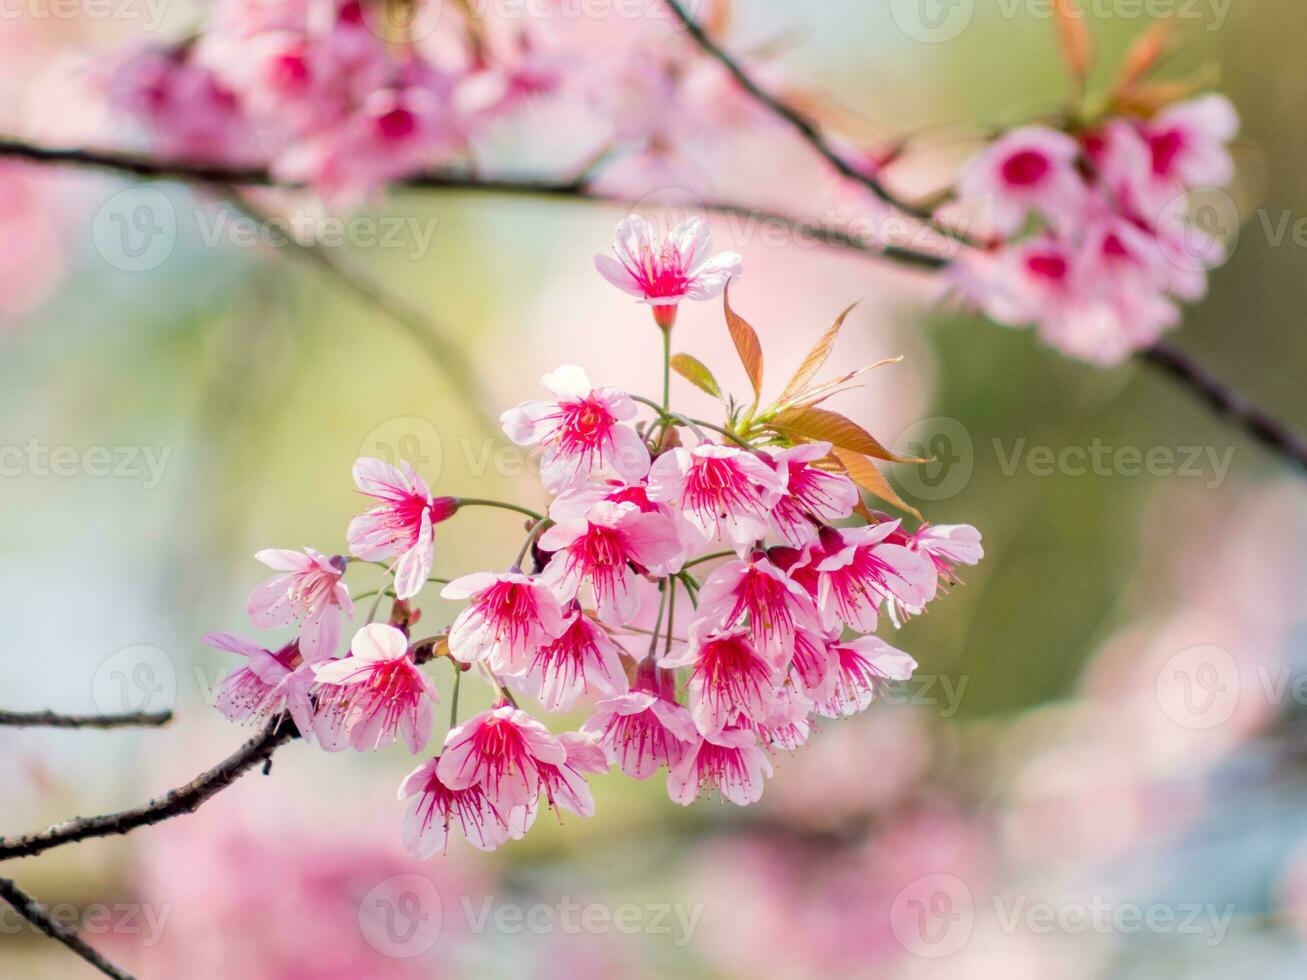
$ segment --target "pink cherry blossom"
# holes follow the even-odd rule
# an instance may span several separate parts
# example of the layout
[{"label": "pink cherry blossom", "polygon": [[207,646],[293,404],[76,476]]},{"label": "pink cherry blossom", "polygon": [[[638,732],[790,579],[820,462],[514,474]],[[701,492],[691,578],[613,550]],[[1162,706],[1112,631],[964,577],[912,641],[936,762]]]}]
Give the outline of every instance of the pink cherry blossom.
[{"label": "pink cherry blossom", "polygon": [[467,607],[459,614],[450,630],[449,643],[454,657],[466,664],[486,660],[491,669],[499,673],[516,674],[524,671],[537,651],[560,636],[566,626],[560,603],[543,579],[516,572],[502,573],[473,573],[454,580],[442,589],[441,596],[447,599],[470,599]]},{"label": "pink cherry blossom", "polygon": [[563,765],[567,758],[567,751],[562,742],[541,724],[522,711],[507,704],[502,704],[452,729],[446,737],[443,753],[437,767],[437,775],[447,787],[458,791],[478,784],[497,813],[505,814],[534,802],[541,786],[540,763]]},{"label": "pink cherry blossom", "polygon": [[594,800],[583,774],[601,774],[609,772],[609,763],[596,735],[578,732],[564,732],[558,737],[566,752],[566,759],[561,765],[537,759],[543,793],[553,807],[567,809],[580,816],[589,818],[594,815]]},{"label": "pink cherry blossom", "polygon": [[818,574],[817,602],[826,628],[841,624],[863,633],[875,630],[880,601],[891,596],[908,605],[917,606],[927,601],[935,581],[934,567],[929,560],[901,545],[885,540],[898,529],[899,521],[888,521],[878,525],[839,530],[825,527],[821,535],[824,556],[815,556],[815,570]]},{"label": "pink cherry blossom", "polygon": [[812,597],[760,552],[756,552],[747,560],[732,561],[715,568],[700,589],[696,620],[730,630],[745,620],[749,639],[755,649],[777,667],[784,667],[793,651],[796,632],[803,627],[819,628],[819,617]]},{"label": "pink cherry blossom", "polygon": [[785,492],[783,479],[771,466],[748,451],[734,447],[704,444],[692,450],[677,448],[660,456],[649,472],[648,495],[650,500],[675,504],[686,519],[708,541],[727,541],[742,555],[769,532],[770,511]]},{"label": "pink cherry blossom", "polygon": [[750,643],[746,628],[693,636],[684,652],[659,662],[662,667],[692,667],[688,688],[690,712],[700,733],[713,734],[734,723],[740,715],[751,721],[760,722],[771,712],[774,699],[773,690],[779,679],[777,671]]},{"label": "pink cherry blossom", "polygon": [[399,788],[399,800],[409,799],[403,822],[403,842],[408,851],[416,857],[424,859],[447,849],[449,831],[454,825],[473,846],[486,851],[492,850],[504,843],[508,836],[507,822],[492,804],[481,786],[474,784],[458,790],[452,789],[443,782],[438,773],[440,757],[436,756],[421,764],[404,779]]},{"label": "pink cherry blossom", "polygon": [[1043,127],[1030,126],[1009,133],[979,153],[959,182],[959,195],[965,199],[983,199],[992,203],[994,230],[1003,237],[1018,232],[1031,212],[1037,213],[1057,229],[1069,229],[1078,220],[1085,197],[1085,184],[1074,168],[1080,149],[1075,140],[1063,133]]},{"label": "pink cherry blossom", "polygon": [[667,783],[670,798],[678,804],[689,805],[694,802],[702,788],[716,789],[723,799],[743,807],[760,800],[764,786],[764,777],[772,774],[771,763],[757,743],[757,734],[747,729],[728,729],[699,738],[669,771]]},{"label": "pink cherry blossom", "polygon": [[251,592],[246,605],[251,622],[260,629],[277,629],[300,620],[299,648],[306,661],[318,661],[334,656],[339,640],[342,617],[349,620],[354,615],[348,587],[342,581],[346,561],[338,556],[330,559],[313,549],[305,547],[303,553],[282,549],[265,549],[255,555],[257,560],[280,573],[264,581]]},{"label": "pink cherry blossom", "polygon": [[597,734],[608,759],[630,778],[645,780],[664,765],[673,766],[681,759],[685,751],[699,736],[690,712],[675,701],[675,685],[671,674],[654,668],[651,661],[647,661],[630,693],[598,702],[594,715],[583,725],[583,731]]},{"label": "pink cherry blossom", "polygon": [[318,690],[318,714],[337,716],[355,750],[375,750],[401,736],[412,753],[418,753],[430,738],[438,695],[436,687],[415,663],[404,633],[392,626],[374,623],[363,627],[353,638],[350,656],[314,666],[316,679],[323,688]]},{"label": "pink cherry blossom", "polygon": [[[924,524],[914,532],[907,534],[900,529],[887,539],[892,543],[900,544],[930,559],[935,571],[935,584],[929,588],[926,602],[936,597],[939,582],[949,585],[957,582],[955,567],[960,564],[973,565],[978,563],[984,555],[980,532],[970,525],[936,525]],[[920,615],[925,603],[907,607],[893,595],[887,599],[887,608],[894,622],[899,623],[909,615]]]},{"label": "pink cherry blossom", "polygon": [[675,319],[678,304],[682,299],[705,300],[719,296],[729,281],[742,275],[742,259],[736,252],[723,252],[709,259],[711,233],[706,223],[697,217],[681,223],[660,243],[651,222],[642,216],[631,215],[618,224],[613,247],[617,260],[605,255],[595,255],[596,268],[607,281],[654,308],[655,317],[664,329],[670,329]]},{"label": "pink cherry blossom", "polygon": [[542,577],[562,599],[573,599],[584,582],[593,589],[600,621],[616,628],[630,623],[639,611],[640,598],[636,591],[637,568],[662,574],[678,569],[682,546],[675,522],[659,513],[643,513],[636,504],[603,502],[594,505],[583,519],[559,522],[543,534],[538,544],[542,551],[554,553]]},{"label": "pink cherry blossom", "polygon": [[541,445],[543,449],[541,477],[547,489],[554,494],[582,485],[593,472],[609,469],[628,482],[638,482],[647,475],[650,459],[648,449],[634,429],[621,423],[635,417],[637,407],[628,395],[610,387],[594,388],[581,367],[564,366],[542,377],[541,384],[556,396],[556,400],[525,402],[501,415],[502,426],[509,439],[519,445]]},{"label": "pink cherry blossom", "polygon": [[216,707],[229,721],[262,724],[284,711],[289,712],[302,735],[309,737],[312,733],[312,708],[308,694],[313,677],[311,669],[303,660],[297,641],[293,641],[273,652],[234,634],[211,631],[202,637],[205,644],[248,658],[248,664],[230,673],[217,688]]},{"label": "pink cherry blossom", "polygon": [[426,582],[434,562],[433,525],[451,517],[457,508],[457,502],[452,498],[433,499],[424,481],[408,463],[401,469],[377,459],[361,458],[354,464],[353,473],[356,484],[361,492],[383,502],[351,520],[347,533],[351,554],[365,561],[380,561],[399,556],[394,565],[395,589],[398,598],[407,599],[417,594]]},{"label": "pink cherry blossom", "polygon": [[785,474],[786,492],[776,503],[770,514],[772,527],[791,545],[798,547],[817,541],[817,525],[842,520],[850,516],[860,497],[857,486],[847,476],[818,468],[813,463],[828,456],[832,450],[829,443],[818,442],[796,446],[777,453],[774,458],[777,471]]},{"label": "pink cherry blossom", "polygon": [[889,681],[909,679],[917,666],[916,661],[906,653],[890,646],[876,636],[863,636],[848,642],[835,642],[828,646],[834,682],[829,697],[817,704],[817,710],[829,718],[852,715],[864,710],[880,695]]},{"label": "pink cherry blossom", "polygon": [[523,677],[538,685],[538,697],[543,707],[550,712],[570,709],[582,695],[598,693],[610,696],[624,693],[627,688],[627,680],[621,664],[618,646],[605,631],[576,610],[567,618],[561,635],[536,651]]}]

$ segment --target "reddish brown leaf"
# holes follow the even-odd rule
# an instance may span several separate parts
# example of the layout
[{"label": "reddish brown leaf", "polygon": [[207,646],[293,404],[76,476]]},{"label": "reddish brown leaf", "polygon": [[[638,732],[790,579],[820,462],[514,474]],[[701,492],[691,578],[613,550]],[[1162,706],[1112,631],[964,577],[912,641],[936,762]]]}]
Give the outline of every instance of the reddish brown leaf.
[{"label": "reddish brown leaf", "polygon": [[729,300],[729,285],[724,292],[724,307],[728,328],[739,356],[751,383],[756,399],[761,397],[761,391],[763,376],[763,355],[760,343],[756,332],[750,324],[732,310]]},{"label": "reddish brown leaf", "polygon": [[918,510],[903,500],[894,490],[886,478],[871,460],[857,453],[837,448],[833,452],[843,465],[849,477],[866,491],[898,508],[911,514],[919,520],[924,519]]},{"label": "reddish brown leaf", "polygon": [[1084,11],[1077,0],[1052,0],[1062,55],[1070,73],[1079,89],[1083,90],[1094,60],[1093,43]]},{"label": "reddish brown leaf", "polygon": [[914,457],[904,457],[893,454],[863,428],[841,414],[826,409],[804,406],[786,410],[776,417],[771,424],[786,435],[809,441],[830,442],[832,446],[881,459],[902,462],[920,463],[925,461]]},{"label": "reddish brown leaf", "polygon": [[1129,89],[1144,79],[1155,67],[1168,48],[1172,35],[1172,23],[1165,21],[1158,21],[1146,28],[1131,44],[1117,83],[1117,90]]},{"label": "reddish brown leaf", "polygon": [[834,323],[821,337],[808,354],[780,396],[781,403],[795,399],[801,393],[827,360],[847,316],[858,305],[854,303],[844,310],[836,319]]}]

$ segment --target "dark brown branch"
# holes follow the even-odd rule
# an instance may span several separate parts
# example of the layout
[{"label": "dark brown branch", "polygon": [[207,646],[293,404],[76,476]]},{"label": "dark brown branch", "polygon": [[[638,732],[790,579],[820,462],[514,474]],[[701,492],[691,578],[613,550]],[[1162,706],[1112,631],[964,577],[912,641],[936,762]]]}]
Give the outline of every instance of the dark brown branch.
[{"label": "dark brown branch", "polygon": [[24,712],[0,710],[0,726],[15,727],[31,727],[108,729],[128,727],[160,727],[172,720],[172,711],[149,713],[144,712],[118,715],[91,715],[59,714],[52,711]]},{"label": "dark brown branch", "polygon": [[1262,444],[1307,471],[1307,441],[1251,403],[1248,399],[1219,381],[1187,355],[1167,343],[1159,343],[1137,355],[1144,362],[1168,375],[1198,395],[1219,415],[1237,424]]},{"label": "dark brown branch", "polygon": [[0,860],[37,855],[51,848],[92,838],[126,834],[140,827],[153,825],[182,814],[194,812],[206,801],[234,782],[246,772],[269,759],[276,749],[300,736],[294,722],[286,717],[269,723],[262,732],[245,743],[234,753],[188,783],[139,807],[117,813],[87,818],[75,818],[56,825],[43,832],[7,839],[0,838]]},{"label": "dark brown branch", "polygon": [[6,901],[28,922],[45,935],[63,944],[88,963],[105,975],[116,980],[133,980],[133,976],[120,969],[87,943],[75,932],[52,919],[42,905],[31,896],[22,891],[12,879],[0,877],[0,897]]},{"label": "dark brown branch", "polygon": [[918,207],[897,197],[874,175],[854,166],[830,144],[816,124],[800,112],[763,89],[734,57],[717,43],[678,0],[664,0],[667,6],[704,54],[719,62],[752,99],[794,129],[807,144],[842,176],[863,186],[882,202],[911,217],[945,237],[967,244],[972,242],[964,233],[940,224],[928,209]]}]

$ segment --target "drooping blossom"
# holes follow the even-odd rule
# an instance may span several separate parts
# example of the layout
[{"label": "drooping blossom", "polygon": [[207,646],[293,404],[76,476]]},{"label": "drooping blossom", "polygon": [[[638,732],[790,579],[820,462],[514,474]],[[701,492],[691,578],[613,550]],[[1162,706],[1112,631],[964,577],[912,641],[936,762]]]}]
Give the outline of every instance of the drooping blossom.
[{"label": "drooping blossom", "polygon": [[696,620],[729,630],[744,622],[750,642],[756,650],[778,668],[785,666],[793,650],[796,632],[804,627],[818,629],[819,619],[813,596],[769,560],[764,552],[755,552],[746,560],[734,560],[719,566],[705,580],[699,593]]},{"label": "drooping blossom", "polygon": [[611,696],[623,693],[627,690],[627,680],[620,660],[618,647],[605,631],[577,610],[566,617],[562,635],[537,649],[522,676],[538,686],[538,697],[543,707],[550,712],[570,709],[582,695],[598,694]]},{"label": "drooping blossom", "polygon": [[517,572],[498,574],[484,572],[466,575],[452,581],[441,590],[441,597],[448,599],[469,599],[468,604],[456,619],[449,632],[449,644],[454,657],[466,664],[485,660],[498,673],[515,674],[523,671],[540,648],[558,638],[566,627],[561,607],[553,592],[542,579]]},{"label": "drooping blossom", "polygon": [[[939,590],[939,584],[949,585],[957,582],[956,565],[975,565],[982,559],[984,553],[980,532],[971,525],[938,525],[924,524],[910,534],[900,529],[889,537],[889,541],[900,544],[928,558],[935,569],[935,584],[928,591],[926,601],[934,600]],[[896,625],[908,616],[920,614],[925,603],[910,607],[905,605],[894,595],[887,598],[887,608]]]},{"label": "drooping blossom", "polygon": [[486,851],[493,850],[508,839],[508,823],[490,801],[482,787],[476,783],[459,790],[452,789],[441,780],[438,772],[440,757],[436,756],[417,766],[401,783],[398,794],[400,800],[408,800],[403,819],[403,842],[408,851],[416,857],[424,859],[447,849],[449,830],[455,826],[473,846]]},{"label": "drooping blossom", "polygon": [[598,702],[594,713],[581,729],[599,735],[599,743],[609,759],[631,778],[642,780],[652,776],[661,766],[674,766],[699,735],[688,709],[676,702],[673,676],[654,667],[651,660],[645,662],[630,693]]},{"label": "drooping blossom", "polygon": [[568,364],[542,377],[541,384],[555,395],[555,401],[527,401],[501,415],[501,423],[508,438],[518,445],[540,445],[543,450],[541,477],[547,489],[556,494],[583,484],[591,474],[607,468],[629,482],[642,481],[649,469],[650,458],[647,446],[633,428],[622,423],[636,416],[636,406],[629,396],[611,387],[593,387],[583,369]]},{"label": "drooping blossom", "polygon": [[301,733],[308,738],[312,733],[312,708],[309,698],[309,689],[313,681],[312,669],[305,661],[295,639],[273,652],[232,633],[210,632],[201,638],[206,644],[247,658],[247,664],[231,672],[220,684],[216,693],[216,707],[232,722],[262,724],[284,711],[289,713]]},{"label": "drooping blossom", "polygon": [[396,596],[401,599],[411,598],[419,592],[429,577],[434,561],[434,525],[448,519],[458,509],[455,498],[433,498],[425,482],[407,462],[401,469],[380,460],[364,457],[355,462],[353,472],[356,485],[361,492],[383,502],[351,520],[347,534],[351,554],[365,561],[381,561],[397,557],[394,567]]},{"label": "drooping blossom", "polygon": [[708,300],[720,295],[730,280],[742,275],[742,260],[738,253],[728,251],[709,258],[711,231],[702,219],[695,218],[679,223],[661,243],[652,224],[643,216],[631,215],[618,224],[613,247],[617,260],[605,255],[595,255],[595,267],[607,281],[652,307],[655,318],[664,330],[674,325],[678,305],[683,299]]},{"label": "drooping blossom", "polygon": [[307,546],[302,553],[284,549],[264,549],[255,554],[256,559],[279,573],[257,586],[248,597],[246,607],[252,623],[260,629],[277,629],[300,620],[299,649],[307,661],[318,661],[334,656],[339,640],[342,618],[352,619],[353,609],[348,588],[342,580],[347,562],[340,556],[329,558]]},{"label": "drooping blossom", "polygon": [[506,814],[534,802],[541,786],[540,763],[563,765],[567,758],[567,751],[562,742],[535,719],[508,704],[502,704],[452,729],[447,736],[437,769],[440,780],[449,788],[459,790],[478,784],[497,813]]},{"label": "drooping blossom", "polygon": [[585,818],[593,816],[595,811],[593,795],[585,779],[585,774],[601,774],[609,771],[609,763],[595,735],[579,732],[565,732],[557,736],[566,753],[565,761],[559,764],[537,759],[543,796],[556,809],[566,809]]},{"label": "drooping blossom", "polygon": [[799,445],[781,451],[773,457],[776,468],[785,475],[785,492],[775,504],[770,514],[772,527],[792,546],[801,547],[816,541],[818,526],[849,518],[859,499],[858,487],[847,476],[819,468],[811,464],[830,455],[830,443],[818,442]]},{"label": "drooping blossom", "polygon": [[734,723],[740,715],[750,721],[761,722],[771,712],[774,699],[773,691],[779,679],[777,670],[751,645],[747,628],[693,635],[685,651],[659,661],[662,668],[691,667],[688,694],[690,712],[700,733],[713,734]]},{"label": "drooping blossom", "polygon": [[963,198],[987,200],[992,206],[992,220],[995,231],[1004,236],[1017,232],[1033,211],[1058,229],[1069,229],[1080,217],[1087,191],[1074,166],[1081,149],[1076,140],[1064,133],[1044,127],[1030,126],[1011,132],[980,152],[970,164],[959,182],[959,193]]},{"label": "drooping blossom", "polygon": [[374,750],[401,737],[411,752],[418,754],[430,738],[438,695],[436,686],[415,663],[404,633],[389,625],[374,623],[363,627],[354,637],[349,656],[313,666],[318,684],[317,714],[336,716],[354,748],[359,751]]},{"label": "drooping blossom", "polygon": [[759,747],[756,734],[749,729],[737,728],[702,736],[686,750],[681,759],[669,771],[667,783],[670,799],[681,805],[691,805],[702,789],[717,790],[723,799],[743,807],[760,800],[764,787],[764,778],[772,775],[772,766],[763,750]]},{"label": "drooping blossom", "polygon": [[707,541],[726,541],[742,554],[767,535],[770,523],[770,512],[785,491],[782,479],[771,466],[748,451],[730,446],[703,444],[691,450],[678,447],[660,456],[650,469],[647,493],[650,500],[675,504],[686,519]]},{"label": "drooping blossom", "polygon": [[622,626],[631,622],[639,611],[640,599],[636,591],[636,581],[641,571],[668,574],[678,562],[683,547],[675,523],[663,514],[642,512],[633,502],[620,504],[606,501],[594,505],[582,519],[559,522],[540,537],[539,549],[554,554],[543,574],[544,579],[563,600],[574,598],[583,584],[588,584],[593,591],[600,620],[610,626]]},{"label": "drooping blossom", "polygon": [[848,716],[864,710],[881,694],[890,681],[903,681],[909,679],[917,666],[916,661],[906,653],[890,646],[876,636],[866,635],[847,642],[833,642],[828,646],[833,684],[829,695],[816,705],[818,711],[828,717]]},{"label": "drooping blossom", "polygon": [[885,598],[893,597],[906,605],[917,606],[927,601],[935,586],[935,571],[931,562],[903,545],[886,541],[899,528],[899,521],[887,521],[877,525],[846,529],[824,528],[821,534],[822,554],[816,556],[814,569],[817,574],[817,605],[827,629],[840,624],[864,633],[871,633],[876,628],[878,607]]}]

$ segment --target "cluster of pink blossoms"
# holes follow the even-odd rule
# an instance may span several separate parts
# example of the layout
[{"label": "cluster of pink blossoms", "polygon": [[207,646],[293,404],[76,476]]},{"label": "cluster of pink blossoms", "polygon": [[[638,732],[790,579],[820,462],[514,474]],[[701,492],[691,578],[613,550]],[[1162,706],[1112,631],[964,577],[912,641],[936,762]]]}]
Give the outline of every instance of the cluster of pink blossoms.
[{"label": "cluster of pink blossoms", "polygon": [[1225,245],[1188,214],[1191,191],[1224,187],[1233,179],[1234,165],[1227,146],[1239,130],[1235,108],[1222,96],[1210,95],[1173,105],[1150,117],[1117,115],[1078,130],[1028,126],[1006,134],[977,155],[956,187],[961,205],[987,205],[995,239],[992,247],[962,254],[952,272],[962,292],[996,322],[1017,326],[1036,325],[1044,339],[1069,355],[1107,365],[1153,343],[1181,319],[1177,301],[1196,301],[1205,294],[1207,270],[1225,261]]},{"label": "cluster of pink blossoms", "polygon": [[110,102],[146,128],[159,149],[171,156],[206,162],[270,166],[278,180],[305,182],[332,201],[349,203],[406,177],[444,166],[490,169],[506,141],[503,123],[534,103],[568,114],[568,153],[578,164],[602,156],[630,174],[693,172],[683,138],[721,140],[758,116],[720,65],[699,59],[691,41],[675,30],[660,0],[585,13],[566,4],[513,5],[376,0],[216,0],[197,34],[184,42],[129,51],[114,58],[103,73]]},{"label": "cluster of pink blossoms", "polygon": [[[552,499],[546,514],[491,501],[435,497],[413,467],[360,458],[353,469],[358,490],[374,502],[348,526],[349,557],[271,549],[256,556],[277,573],[252,591],[247,613],[259,629],[299,626],[295,638],[274,650],[229,634],[209,634],[206,641],[249,660],[223,683],[217,705],[229,718],[265,722],[288,712],[302,735],[328,750],[372,750],[399,740],[418,755],[432,736],[438,693],[423,664],[448,659],[460,677],[476,672],[493,690],[494,707],[461,723],[453,716],[440,753],[416,767],[399,789],[408,804],[404,840],[420,856],[443,849],[451,828],[486,850],[525,833],[543,804],[589,817],[595,806],[585,777],[617,767],[633,779],[648,779],[665,766],[670,799],[688,805],[706,788],[741,806],[759,800],[774,752],[795,750],[808,739],[815,719],[849,716],[868,707],[888,682],[909,679],[916,662],[873,634],[884,615],[896,625],[934,600],[959,566],[982,558],[980,534],[972,527],[922,525],[915,530],[867,509],[847,466],[849,449],[792,434],[807,419],[847,418],[817,407],[833,386],[811,384],[835,337],[830,331],[777,406],[744,408],[729,400],[723,426],[686,418],[649,399],[591,383],[581,367],[563,366],[541,379],[549,397],[520,404],[501,416],[508,438],[540,452],[543,482]],[[616,261],[600,258],[603,274],[651,306],[660,329],[669,330],[678,302],[720,295],[741,264],[732,253],[710,258],[707,230],[691,221],[660,241],[643,218],[630,218],[617,229]],[[475,505],[501,507],[532,516],[525,542],[509,568],[433,580],[438,524]],[[386,569],[371,615],[340,656],[341,627],[355,615],[345,573],[368,562]],[[444,584],[439,595],[465,604],[448,628],[414,641],[415,602],[430,581]],[[519,705],[531,698],[547,713],[583,707],[590,716],[578,731],[554,733]],[[385,598],[391,598],[389,622],[371,622]],[[733,331],[752,330],[727,307]]]}]

